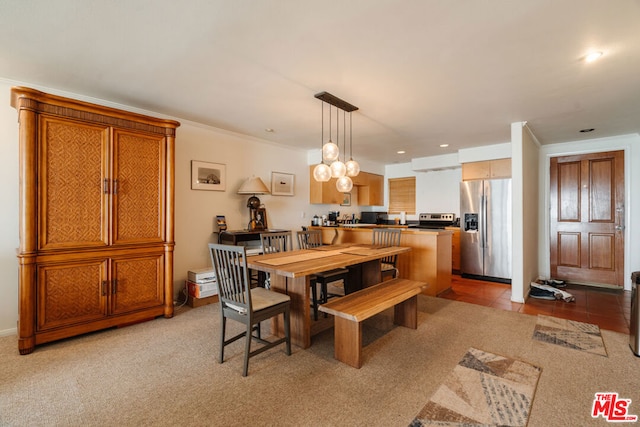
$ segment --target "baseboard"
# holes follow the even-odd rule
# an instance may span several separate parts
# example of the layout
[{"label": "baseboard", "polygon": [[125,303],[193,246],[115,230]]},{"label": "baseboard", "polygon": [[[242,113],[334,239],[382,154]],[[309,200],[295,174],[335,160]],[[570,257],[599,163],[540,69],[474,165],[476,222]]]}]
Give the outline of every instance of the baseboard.
[{"label": "baseboard", "polygon": [[17,335],[17,328],[12,328],[10,329],[0,330],[0,337],[8,336]]}]

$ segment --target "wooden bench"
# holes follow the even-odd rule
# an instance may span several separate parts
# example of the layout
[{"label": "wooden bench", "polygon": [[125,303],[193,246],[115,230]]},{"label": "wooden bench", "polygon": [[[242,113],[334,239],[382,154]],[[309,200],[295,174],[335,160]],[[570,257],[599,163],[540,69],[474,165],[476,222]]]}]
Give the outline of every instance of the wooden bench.
[{"label": "wooden bench", "polygon": [[334,316],[335,358],[353,367],[360,368],[362,363],[362,329],[361,322],[389,308],[394,307],[394,324],[414,329],[417,329],[417,296],[427,285],[426,283],[405,279],[397,278],[383,282],[329,302],[320,306],[319,310]]}]

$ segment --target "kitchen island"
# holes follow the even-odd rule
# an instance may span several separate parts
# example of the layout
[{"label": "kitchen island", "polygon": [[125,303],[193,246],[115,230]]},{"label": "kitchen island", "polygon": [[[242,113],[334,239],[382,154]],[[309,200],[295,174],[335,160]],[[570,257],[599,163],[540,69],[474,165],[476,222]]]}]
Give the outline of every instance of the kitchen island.
[{"label": "kitchen island", "polygon": [[[451,287],[452,260],[452,240],[453,230],[429,230],[408,228],[404,226],[402,232],[400,245],[411,247],[412,251],[398,255],[398,263],[399,277],[424,282],[430,285],[423,293],[434,296]],[[308,228],[322,230],[323,244],[361,243],[368,244],[372,243],[372,229],[377,228],[388,228],[396,226],[381,226],[372,225],[356,227],[327,227],[313,226]]]}]

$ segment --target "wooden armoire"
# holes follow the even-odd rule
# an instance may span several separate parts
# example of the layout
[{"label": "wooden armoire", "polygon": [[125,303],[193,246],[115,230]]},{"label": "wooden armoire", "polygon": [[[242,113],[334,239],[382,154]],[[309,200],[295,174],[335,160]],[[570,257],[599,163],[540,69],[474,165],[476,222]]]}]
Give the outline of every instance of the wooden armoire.
[{"label": "wooden armoire", "polygon": [[13,87],[11,105],[18,111],[20,180],[19,315],[18,330],[20,354],[32,353],[36,345],[76,335],[162,316],[173,317],[174,183],[175,135],[179,122],[150,117],[53,95],[22,87]]}]

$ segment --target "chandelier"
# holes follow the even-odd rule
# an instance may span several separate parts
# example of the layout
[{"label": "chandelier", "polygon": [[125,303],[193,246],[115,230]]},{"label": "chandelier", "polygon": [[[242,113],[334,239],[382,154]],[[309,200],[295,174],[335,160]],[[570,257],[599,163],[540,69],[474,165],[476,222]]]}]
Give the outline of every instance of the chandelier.
[{"label": "chandelier", "polygon": [[[352,120],[351,115],[352,111],[358,110],[358,108],[326,92],[321,92],[314,96],[322,101],[322,112],[321,116],[322,124],[321,140],[322,144],[322,158],[321,163],[314,168],[314,179],[317,181],[327,182],[332,178],[337,178],[336,183],[336,187],[339,192],[349,192],[353,187],[353,183],[351,177],[357,176],[360,170],[358,163],[352,158]],[[343,143],[344,159],[346,159],[346,113],[349,112],[349,132],[350,160],[345,163],[340,160],[339,135],[339,114],[341,110],[343,114],[343,130],[344,134]],[[324,143],[324,104],[329,103],[329,138],[328,142]],[[332,140],[332,119],[331,106],[336,107],[336,144]]]}]

